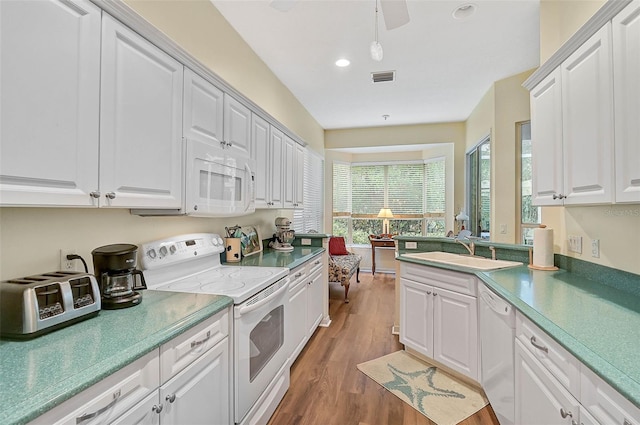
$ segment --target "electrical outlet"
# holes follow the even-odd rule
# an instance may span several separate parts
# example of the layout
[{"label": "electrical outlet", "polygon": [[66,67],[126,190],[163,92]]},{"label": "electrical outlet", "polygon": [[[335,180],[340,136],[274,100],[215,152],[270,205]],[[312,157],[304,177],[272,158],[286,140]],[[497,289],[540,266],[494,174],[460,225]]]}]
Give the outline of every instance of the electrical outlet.
[{"label": "electrical outlet", "polygon": [[568,251],[573,252],[581,254],[582,252],[582,236],[570,235],[568,237]]},{"label": "electrical outlet", "polygon": [[505,224],[500,224],[500,233],[502,234],[506,234],[507,232],[507,225]]},{"label": "electrical outlet", "polygon": [[417,242],[413,241],[415,242],[406,241],[408,242],[405,242],[405,249],[417,249]]},{"label": "electrical outlet", "polygon": [[592,257],[597,258],[601,257],[600,256],[600,250],[599,243],[599,239],[593,239],[591,242],[591,253]]},{"label": "electrical outlet", "polygon": [[67,255],[76,254],[76,250],[74,249],[60,249],[60,270],[63,271],[75,271],[75,260],[67,260]]},{"label": "electrical outlet", "polygon": [[301,245],[306,246],[312,245],[311,244],[311,239],[309,238],[302,238],[301,241]]}]

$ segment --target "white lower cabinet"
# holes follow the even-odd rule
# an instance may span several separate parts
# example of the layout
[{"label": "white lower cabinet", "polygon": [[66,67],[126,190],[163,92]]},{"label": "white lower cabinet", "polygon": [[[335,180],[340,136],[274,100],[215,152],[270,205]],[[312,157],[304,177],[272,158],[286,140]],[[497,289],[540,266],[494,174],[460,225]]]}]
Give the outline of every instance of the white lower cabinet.
[{"label": "white lower cabinet", "polygon": [[229,390],[230,378],[229,346],[228,338],[225,338],[169,381],[160,387],[159,391],[160,401],[163,407],[160,413],[160,424],[165,425],[197,424],[226,425],[230,423],[230,394]]},{"label": "white lower cabinet", "polygon": [[535,358],[517,339],[515,347],[515,423],[523,425],[537,425],[541,424],[550,425],[571,425],[579,423],[579,403]]},{"label": "white lower cabinet", "polygon": [[289,285],[289,306],[290,316],[287,321],[290,350],[290,365],[293,364],[321,322],[323,315],[323,291],[327,288],[323,284],[322,257],[316,257],[304,264],[293,269],[290,273],[292,280]]},{"label": "white lower cabinet", "polygon": [[475,380],[480,380],[477,308],[477,297],[467,294],[462,294],[442,287],[459,287],[465,292],[468,288],[467,283],[469,278],[475,283],[475,276],[466,274],[451,272],[421,265],[423,273],[414,265],[405,265],[404,262],[401,266],[400,293],[400,340],[405,346],[437,361],[442,364]]},{"label": "white lower cabinet", "polygon": [[[225,310],[208,319],[123,368],[32,421],[31,425],[41,424],[54,425],[152,424],[157,425],[188,424],[231,425],[231,371],[229,337],[230,330],[229,313]],[[169,371],[161,379],[161,370]]]},{"label": "white lower cabinet", "polygon": [[515,424],[550,424],[591,425],[595,424],[640,425],[640,410],[605,382],[544,332],[518,312],[516,322],[515,367]]}]

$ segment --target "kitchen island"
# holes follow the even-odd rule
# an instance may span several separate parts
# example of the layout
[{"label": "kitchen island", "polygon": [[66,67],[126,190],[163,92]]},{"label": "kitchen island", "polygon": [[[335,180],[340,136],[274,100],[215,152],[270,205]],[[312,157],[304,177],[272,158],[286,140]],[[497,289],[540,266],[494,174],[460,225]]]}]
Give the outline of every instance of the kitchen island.
[{"label": "kitchen island", "polygon": [[95,317],[31,340],[20,341],[0,340],[0,397],[3,401],[0,407],[0,423],[7,425],[28,422],[86,389],[217,313],[229,308],[233,301],[226,296],[165,292],[148,290],[143,292],[143,302],[136,307],[118,310],[103,310]]},{"label": "kitchen island", "polygon": [[637,275],[587,263],[583,261],[556,256],[556,261],[561,268],[557,271],[541,271],[529,269],[526,265],[507,269],[481,272],[473,269],[400,256],[396,259],[406,262],[473,274],[559,343],[591,370],[637,407],[640,407],[640,313],[640,279]]}]

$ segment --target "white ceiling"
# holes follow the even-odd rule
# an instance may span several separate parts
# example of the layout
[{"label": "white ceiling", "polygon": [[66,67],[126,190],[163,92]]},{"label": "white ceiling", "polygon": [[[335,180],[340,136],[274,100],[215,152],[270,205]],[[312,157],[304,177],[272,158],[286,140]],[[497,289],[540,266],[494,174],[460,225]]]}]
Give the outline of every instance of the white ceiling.
[{"label": "white ceiling", "polygon": [[[369,57],[369,45],[374,38],[375,0],[298,0],[292,9],[284,13],[270,6],[269,0],[211,0],[229,22],[274,73],[291,91],[324,129],[465,121],[493,82],[538,66],[539,58],[539,0],[471,0],[477,7],[474,15],[465,20],[455,20],[451,13],[459,6],[465,4],[466,0],[407,0],[410,23],[390,31],[386,31],[381,9],[379,19],[379,40],[384,50],[384,59],[378,63]],[[396,70],[396,81],[372,84],[370,72]],[[350,67],[338,68],[334,62],[340,58],[351,60]],[[390,115],[386,121],[382,115]]]}]

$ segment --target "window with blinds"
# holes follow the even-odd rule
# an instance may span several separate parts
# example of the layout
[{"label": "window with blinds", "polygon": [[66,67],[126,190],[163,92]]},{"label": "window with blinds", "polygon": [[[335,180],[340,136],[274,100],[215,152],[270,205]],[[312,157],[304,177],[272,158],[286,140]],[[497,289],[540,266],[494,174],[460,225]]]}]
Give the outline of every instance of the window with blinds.
[{"label": "window with blinds", "polygon": [[304,208],[294,210],[293,223],[293,229],[300,233],[305,233],[311,231],[323,232],[323,213],[324,209],[323,205],[324,183],[324,161],[322,157],[311,150],[307,149],[304,156],[304,183],[303,188],[304,204]]},{"label": "window with blinds", "polygon": [[382,208],[390,208],[394,217],[390,222],[391,233],[409,235],[419,235],[444,236],[446,196],[445,171],[445,158],[439,158],[424,163],[349,164],[335,162],[333,168],[333,235],[345,236],[351,244],[368,244],[368,235],[380,233],[382,228],[382,220],[376,216]]}]

